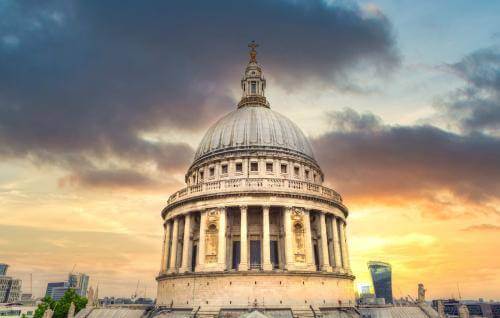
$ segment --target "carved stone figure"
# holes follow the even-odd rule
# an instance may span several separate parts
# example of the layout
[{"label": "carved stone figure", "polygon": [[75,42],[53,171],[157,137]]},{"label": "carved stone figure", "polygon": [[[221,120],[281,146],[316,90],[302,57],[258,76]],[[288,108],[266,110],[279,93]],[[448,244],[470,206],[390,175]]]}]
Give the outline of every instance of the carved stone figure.
[{"label": "carved stone figure", "polygon": [[86,307],[89,308],[95,307],[94,306],[94,290],[92,286],[91,286],[88,291],[87,294],[87,303]]},{"label": "carved stone figure", "polygon": [[440,318],[445,318],[444,306],[443,302],[439,300],[437,304],[437,308],[438,314]]},{"label": "carved stone figure", "polygon": [[205,253],[205,263],[213,263],[217,262],[218,252],[218,241],[219,219],[219,215],[218,211],[208,211],[207,224],[206,236]]},{"label": "carved stone figure", "polygon": [[49,308],[44,312],[43,317],[44,318],[52,318],[52,317],[54,313],[55,312],[51,309]]},{"label": "carved stone figure", "polygon": [[469,311],[466,305],[462,304],[461,304],[458,309],[459,318],[470,318]]},{"label": "carved stone figure", "polygon": [[305,234],[303,216],[303,212],[299,209],[294,209],[291,215],[293,227],[294,239],[294,251],[295,261],[303,263],[306,261],[305,252]]},{"label": "carved stone figure", "polygon": [[70,306],[68,311],[67,318],[74,318],[75,314],[76,307],[75,306],[74,302],[71,302]]},{"label": "carved stone figure", "polygon": [[424,303],[425,301],[425,295],[426,289],[425,289],[423,284],[421,283],[419,283],[418,286],[418,302],[420,303]]}]

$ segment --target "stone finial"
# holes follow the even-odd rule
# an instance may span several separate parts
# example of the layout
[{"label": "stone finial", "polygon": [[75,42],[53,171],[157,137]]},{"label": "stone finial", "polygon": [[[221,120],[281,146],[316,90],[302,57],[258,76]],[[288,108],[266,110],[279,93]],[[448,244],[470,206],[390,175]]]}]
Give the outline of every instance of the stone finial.
[{"label": "stone finial", "polygon": [[425,295],[426,289],[425,289],[423,284],[421,283],[419,283],[418,286],[418,296],[417,301],[420,303],[424,303],[425,301]]},{"label": "stone finial", "polygon": [[54,313],[55,312],[51,309],[49,308],[47,309],[46,309],[43,315],[43,318],[52,318],[52,317]]},{"label": "stone finial", "polygon": [[462,304],[460,304],[458,308],[458,310],[459,318],[470,318],[469,311],[466,305]]},{"label": "stone finial", "polygon": [[248,47],[251,49],[249,53],[250,57],[250,62],[254,62],[255,63],[257,62],[256,57],[257,53],[256,49],[259,45],[253,41],[250,43],[249,43]]},{"label": "stone finial", "polygon": [[75,306],[74,302],[71,302],[70,306],[68,311],[67,318],[74,318],[75,314],[76,307]]},{"label": "stone finial", "polygon": [[440,318],[445,318],[445,314],[443,301],[439,300],[438,299],[437,305],[437,309],[439,317]]},{"label": "stone finial", "polygon": [[91,286],[88,291],[87,294],[87,303],[86,307],[89,308],[95,307],[94,306],[94,290],[92,286]]}]

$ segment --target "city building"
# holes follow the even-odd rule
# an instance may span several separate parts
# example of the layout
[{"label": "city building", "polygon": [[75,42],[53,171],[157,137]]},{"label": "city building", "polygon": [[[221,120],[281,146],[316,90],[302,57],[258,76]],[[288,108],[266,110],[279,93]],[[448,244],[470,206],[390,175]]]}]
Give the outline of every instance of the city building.
[{"label": "city building", "polygon": [[68,290],[69,286],[68,282],[53,282],[47,284],[47,288],[46,290],[45,297],[49,297],[53,299],[53,300],[57,300],[61,299],[65,292]]},{"label": "city building", "polygon": [[442,300],[432,300],[432,307],[437,310],[439,301],[441,302],[444,308],[444,314],[448,317],[458,317],[460,310],[459,310],[462,305],[466,306],[470,316],[471,317],[499,318],[500,318],[500,302],[486,302],[482,299],[477,301],[473,300],[465,300],[447,299]]},{"label": "city building", "polygon": [[86,296],[88,288],[89,282],[89,276],[85,274],[81,273],[70,273],[69,276],[68,281],[69,287],[75,290],[78,295],[82,296]]},{"label": "city building", "polygon": [[7,275],[7,271],[9,266],[8,264],[0,263],[0,276],[5,276]]},{"label": "city building", "polygon": [[391,265],[387,263],[373,261],[368,263],[368,267],[370,272],[373,284],[375,294],[376,298],[384,298],[386,304],[393,304],[392,283],[392,274]]},{"label": "city building", "polygon": [[85,274],[81,273],[69,273],[67,282],[56,282],[48,283],[45,296],[50,297],[55,300],[59,300],[63,297],[67,290],[74,289],[77,294],[83,297],[87,296],[87,292],[89,283],[89,276]]},{"label": "city building", "polygon": [[3,274],[0,277],[0,303],[11,303],[19,301],[21,297],[21,292],[22,282],[20,279],[16,279],[7,275],[8,264],[1,264],[0,270]]},{"label": "city building", "polygon": [[0,317],[3,318],[32,318],[34,315],[35,311],[37,307],[35,306],[20,306],[16,304],[17,305],[0,305]]},{"label": "city building", "polygon": [[355,293],[349,259],[346,232],[348,210],[337,192],[322,185],[325,177],[315,158],[308,140],[299,127],[286,117],[272,110],[265,96],[266,85],[261,66],[257,63],[255,45],[251,44],[250,59],[241,81],[242,97],[236,109],[215,123],[206,133],[185,176],[186,187],[171,195],[163,212],[164,239],[161,269],[158,278],[157,306],[196,311],[201,315],[235,315],[246,312],[250,306],[268,315],[296,316],[328,313],[354,315]]}]

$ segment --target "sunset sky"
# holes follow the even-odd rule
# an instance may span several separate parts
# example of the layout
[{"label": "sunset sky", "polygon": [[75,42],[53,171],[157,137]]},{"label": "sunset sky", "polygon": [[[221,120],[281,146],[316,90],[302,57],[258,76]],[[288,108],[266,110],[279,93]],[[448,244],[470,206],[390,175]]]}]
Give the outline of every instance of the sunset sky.
[{"label": "sunset sky", "polygon": [[500,23],[500,1],[322,1],[318,0],[194,1],[28,1],[0,0],[0,262],[11,264],[10,274],[23,279],[23,291],[30,292],[29,275],[33,272],[33,294],[44,295],[47,282],[63,280],[72,269],[90,274],[93,286],[99,284],[100,296],[131,296],[140,280],[140,293],[155,298],[155,278],[160,266],[162,223],[160,213],[169,195],[184,186],[183,177],[202,135],[216,119],[235,108],[240,96],[240,78],[247,61],[247,43],[254,39],[260,44],[258,57],[268,81],[267,96],[272,108],[295,121],[310,138],[316,157],[326,175],[326,184],[341,193],[350,211],[348,231],[351,261],[357,284],[370,281],[366,263],[372,259],[392,263],[394,296],[416,295],[417,283],[425,283],[429,298],[447,297],[480,298],[500,300]]}]

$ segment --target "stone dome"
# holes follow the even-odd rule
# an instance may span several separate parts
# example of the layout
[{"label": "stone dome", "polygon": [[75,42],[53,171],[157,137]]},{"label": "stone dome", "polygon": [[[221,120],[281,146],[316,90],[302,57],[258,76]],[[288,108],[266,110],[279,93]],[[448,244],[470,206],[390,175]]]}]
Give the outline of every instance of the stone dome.
[{"label": "stone dome", "polygon": [[294,154],[303,157],[316,163],[310,143],[298,126],[289,119],[281,114],[261,105],[246,105],[231,112],[211,126],[203,138],[195,154],[194,162],[197,162],[213,155],[235,151],[256,150],[268,150]]}]

